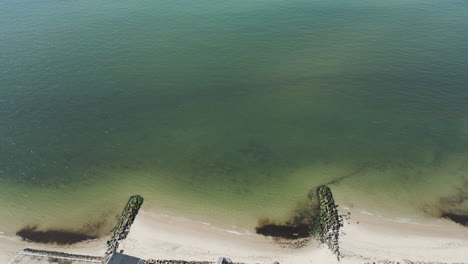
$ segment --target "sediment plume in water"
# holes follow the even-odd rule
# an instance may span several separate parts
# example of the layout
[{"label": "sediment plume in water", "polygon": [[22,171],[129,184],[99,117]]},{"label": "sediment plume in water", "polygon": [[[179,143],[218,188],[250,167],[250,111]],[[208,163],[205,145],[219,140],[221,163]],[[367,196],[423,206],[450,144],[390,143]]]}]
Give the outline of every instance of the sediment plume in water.
[{"label": "sediment plume in water", "polygon": [[83,233],[67,230],[56,230],[52,229],[41,231],[37,227],[33,226],[29,226],[23,228],[15,234],[25,240],[38,243],[52,243],[62,245],[68,245],[80,242],[97,239],[97,236],[89,235]]}]

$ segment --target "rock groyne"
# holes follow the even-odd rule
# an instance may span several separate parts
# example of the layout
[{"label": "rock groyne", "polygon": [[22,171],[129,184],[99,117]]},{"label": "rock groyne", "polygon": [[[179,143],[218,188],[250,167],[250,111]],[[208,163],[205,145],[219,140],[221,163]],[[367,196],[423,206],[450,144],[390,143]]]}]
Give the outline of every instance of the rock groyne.
[{"label": "rock groyne", "polygon": [[144,199],[139,195],[135,195],[130,197],[116,225],[112,230],[112,236],[107,242],[107,249],[105,255],[105,259],[106,259],[115,252],[117,251],[121,240],[126,238],[130,230],[131,225],[132,225],[137,214],[142,204]]},{"label": "rock groyne", "polygon": [[317,232],[318,238],[322,243],[326,244],[333,253],[337,255],[338,261],[341,256],[339,249],[339,239],[340,229],[343,225],[343,221],[341,215],[339,215],[332,193],[329,187],[324,185],[317,188],[317,194],[319,202],[319,223]]}]

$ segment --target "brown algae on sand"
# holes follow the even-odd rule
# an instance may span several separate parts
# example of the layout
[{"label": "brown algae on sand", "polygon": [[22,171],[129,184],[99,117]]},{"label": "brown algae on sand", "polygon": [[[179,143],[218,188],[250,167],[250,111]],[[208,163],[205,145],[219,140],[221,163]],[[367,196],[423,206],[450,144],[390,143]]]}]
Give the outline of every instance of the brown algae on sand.
[{"label": "brown algae on sand", "polygon": [[22,228],[15,234],[25,240],[38,243],[53,243],[61,245],[66,245],[86,241],[97,239],[96,236],[89,235],[82,233],[69,230],[56,230],[52,229],[46,230],[40,230],[35,226],[30,226]]},{"label": "brown algae on sand", "polygon": [[343,225],[342,217],[338,211],[330,187],[323,185],[318,187],[313,191],[309,192],[308,198],[308,202],[297,209],[295,215],[292,220],[288,221],[283,224],[276,223],[267,219],[260,220],[256,230],[257,233],[265,236],[270,236],[275,238],[292,239],[314,237],[322,243],[326,244],[333,253],[337,255],[338,259],[340,258],[339,243],[339,239],[340,229]]}]

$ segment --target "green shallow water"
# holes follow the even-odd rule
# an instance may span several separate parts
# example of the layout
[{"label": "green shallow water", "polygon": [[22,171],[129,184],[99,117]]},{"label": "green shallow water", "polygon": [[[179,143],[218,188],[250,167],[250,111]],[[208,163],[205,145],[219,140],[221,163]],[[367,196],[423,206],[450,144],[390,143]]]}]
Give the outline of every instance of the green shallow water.
[{"label": "green shallow water", "polygon": [[332,185],[339,201],[345,205],[398,217],[438,217],[442,211],[468,214],[468,32],[468,4],[464,1],[322,1],[136,1],[7,1],[0,2],[0,222],[5,233],[12,233],[25,225],[81,229],[110,225],[130,194],[139,193],[146,198],[146,209],[252,229],[259,218],[287,219],[312,187],[338,179],[344,179]]}]

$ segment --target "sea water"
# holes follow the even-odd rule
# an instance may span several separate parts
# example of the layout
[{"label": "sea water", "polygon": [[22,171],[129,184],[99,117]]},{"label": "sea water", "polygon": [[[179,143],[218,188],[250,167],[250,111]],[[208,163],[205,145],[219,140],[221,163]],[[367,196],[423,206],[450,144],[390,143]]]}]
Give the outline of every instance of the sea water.
[{"label": "sea water", "polygon": [[239,226],[252,231],[259,218],[287,220],[315,187],[329,182],[339,203],[368,212],[403,218],[440,216],[444,212],[468,214],[468,2],[457,0],[330,0],[238,0],[230,1],[194,0],[103,1],[87,0],[64,1],[2,0],[0,4],[0,221],[3,233],[12,234],[24,226],[106,232],[130,195],[139,194],[146,198],[144,209],[207,221]]}]

